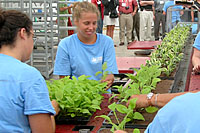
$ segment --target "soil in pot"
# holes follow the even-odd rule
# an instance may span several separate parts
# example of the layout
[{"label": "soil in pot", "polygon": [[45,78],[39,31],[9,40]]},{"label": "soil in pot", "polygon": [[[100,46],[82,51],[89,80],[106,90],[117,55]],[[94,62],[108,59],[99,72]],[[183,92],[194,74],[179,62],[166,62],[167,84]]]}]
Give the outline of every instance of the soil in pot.
[{"label": "soil in pot", "polygon": [[157,85],[155,90],[152,91],[155,93],[167,93],[171,92],[171,88],[174,82],[174,80],[161,80]]}]

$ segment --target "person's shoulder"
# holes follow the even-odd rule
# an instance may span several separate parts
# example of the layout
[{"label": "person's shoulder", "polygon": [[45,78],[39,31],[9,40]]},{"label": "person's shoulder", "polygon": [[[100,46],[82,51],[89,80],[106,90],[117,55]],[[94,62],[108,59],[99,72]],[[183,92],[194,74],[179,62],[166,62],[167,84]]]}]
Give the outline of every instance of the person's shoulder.
[{"label": "person's shoulder", "polygon": [[60,41],[58,46],[64,46],[68,45],[74,41],[72,40],[76,40],[77,36],[77,34],[73,34],[64,38]]},{"label": "person's shoulder", "polygon": [[26,77],[31,77],[29,78],[34,77],[41,77],[41,75],[40,70],[39,72],[36,68],[25,63],[22,63],[21,67],[22,73],[23,76]]},{"label": "person's shoulder", "polygon": [[13,76],[16,81],[23,81],[21,82],[28,81],[33,81],[35,79],[42,78],[42,76],[40,72],[41,71],[39,71],[34,67],[27,64],[19,61],[20,62],[15,62],[14,64],[14,61],[12,65],[16,66],[14,67],[10,67],[10,71],[9,74]]},{"label": "person's shoulder", "polygon": [[97,36],[99,36],[99,38],[105,41],[112,41],[112,38],[109,36],[103,34],[97,33]]}]

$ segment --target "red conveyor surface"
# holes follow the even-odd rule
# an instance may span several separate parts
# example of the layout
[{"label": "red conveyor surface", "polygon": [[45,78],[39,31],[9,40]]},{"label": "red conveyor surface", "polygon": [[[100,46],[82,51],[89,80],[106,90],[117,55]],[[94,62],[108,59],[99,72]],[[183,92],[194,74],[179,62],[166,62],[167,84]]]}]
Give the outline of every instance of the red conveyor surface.
[{"label": "red conveyor surface", "polygon": [[[94,126],[94,129],[90,132],[93,133],[97,133],[97,132],[101,127],[104,119],[102,118],[95,118],[96,116],[103,115],[108,115],[108,114],[110,111],[110,109],[108,109],[108,105],[110,104],[108,101],[108,100],[111,96],[111,94],[103,94],[104,98],[103,103],[102,101],[101,108],[103,110],[97,110],[93,115],[90,120],[87,124],[87,126]],[[77,125],[56,125],[56,133],[78,133],[78,131],[72,131],[72,129]],[[113,102],[112,100],[111,104]]]},{"label": "red conveyor surface", "polygon": [[189,90],[189,91],[196,90],[200,90],[200,75],[191,75],[190,79]]},{"label": "red conveyor surface", "polygon": [[162,41],[135,41],[131,43],[127,46],[127,49],[154,49],[155,47],[153,46],[156,46],[162,43],[160,42]]},{"label": "red conveyor surface", "polygon": [[146,64],[146,60],[148,60],[151,58],[149,57],[116,57],[117,64],[119,73],[133,73],[133,70],[129,68],[140,68],[141,64],[145,65]]}]

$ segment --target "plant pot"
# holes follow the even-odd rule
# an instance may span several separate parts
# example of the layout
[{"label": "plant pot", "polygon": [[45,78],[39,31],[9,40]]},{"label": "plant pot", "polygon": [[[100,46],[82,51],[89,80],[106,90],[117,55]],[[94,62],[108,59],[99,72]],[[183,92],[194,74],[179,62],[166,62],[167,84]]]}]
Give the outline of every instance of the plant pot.
[{"label": "plant pot", "polygon": [[73,117],[73,118],[69,116],[60,116],[58,117],[59,116],[55,117],[56,124],[70,124],[77,125],[82,124],[80,125],[85,125],[89,122],[92,115],[87,117],[82,117],[76,116],[78,117]]}]

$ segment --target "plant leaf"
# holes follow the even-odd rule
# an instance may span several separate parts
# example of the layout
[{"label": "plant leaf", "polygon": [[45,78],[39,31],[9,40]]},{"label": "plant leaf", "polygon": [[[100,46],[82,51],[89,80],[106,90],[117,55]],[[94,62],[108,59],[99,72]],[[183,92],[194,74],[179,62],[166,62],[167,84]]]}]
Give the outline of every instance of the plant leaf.
[{"label": "plant leaf", "polygon": [[139,129],[135,129],[134,128],[133,133],[140,133],[140,130]]},{"label": "plant leaf", "polygon": [[150,106],[145,108],[146,112],[151,113],[153,113],[157,111],[159,109],[156,107]]},{"label": "plant leaf", "polygon": [[145,120],[142,114],[138,112],[135,112],[134,115],[134,119],[141,120]]}]

